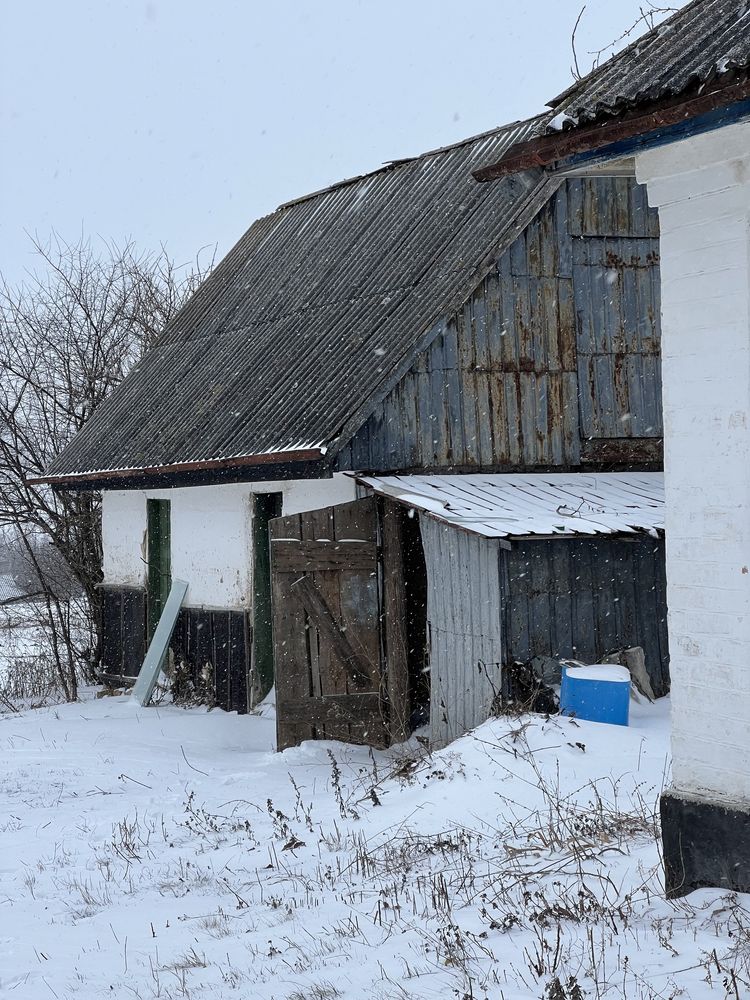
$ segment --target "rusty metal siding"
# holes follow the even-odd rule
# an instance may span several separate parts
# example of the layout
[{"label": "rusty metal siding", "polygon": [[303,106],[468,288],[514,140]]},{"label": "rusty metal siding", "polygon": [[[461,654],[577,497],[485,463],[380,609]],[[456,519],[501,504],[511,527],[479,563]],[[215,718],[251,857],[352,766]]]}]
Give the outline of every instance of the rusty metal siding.
[{"label": "rusty metal siding", "polygon": [[579,467],[592,438],[634,441],[626,461],[653,461],[654,453],[639,446],[645,439],[661,437],[658,223],[657,213],[648,207],[645,189],[628,178],[596,178],[567,180],[512,243],[463,305],[440,327],[433,341],[339,456],[339,468],[373,471],[434,469],[465,471]]},{"label": "rusty metal siding", "polygon": [[659,320],[658,239],[613,236],[595,237],[578,238],[573,245],[574,297],[577,321],[578,368],[581,432],[585,438],[661,437],[662,417]]},{"label": "rusty metal siding", "polygon": [[659,239],[658,212],[648,206],[645,187],[634,183],[630,177],[595,178],[572,178],[568,182],[569,232],[572,237],[649,237]]},{"label": "rusty metal siding", "polygon": [[431,699],[430,713],[431,739],[436,746],[444,745],[489,718],[494,695],[500,690],[502,647],[501,599],[497,540],[472,535],[423,516],[420,523],[427,573],[427,611],[429,646]]},{"label": "rusty metal siding", "polygon": [[512,549],[501,553],[503,605],[504,661],[526,661],[535,655],[574,657],[587,663],[596,662],[611,649],[636,644],[645,649],[647,668],[656,694],[665,694],[669,688],[669,667],[664,540],[645,537],[631,538],[596,538],[513,542]]}]

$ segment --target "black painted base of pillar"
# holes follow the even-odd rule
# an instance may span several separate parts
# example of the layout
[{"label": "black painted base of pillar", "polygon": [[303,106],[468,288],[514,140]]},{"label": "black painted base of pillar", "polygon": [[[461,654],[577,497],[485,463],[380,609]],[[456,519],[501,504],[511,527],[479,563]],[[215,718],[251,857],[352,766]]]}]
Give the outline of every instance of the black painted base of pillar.
[{"label": "black painted base of pillar", "polygon": [[677,898],[702,887],[719,888],[750,893],[750,812],[700,798],[694,798],[669,790],[662,795],[660,805],[665,872],[665,885],[667,898]]}]

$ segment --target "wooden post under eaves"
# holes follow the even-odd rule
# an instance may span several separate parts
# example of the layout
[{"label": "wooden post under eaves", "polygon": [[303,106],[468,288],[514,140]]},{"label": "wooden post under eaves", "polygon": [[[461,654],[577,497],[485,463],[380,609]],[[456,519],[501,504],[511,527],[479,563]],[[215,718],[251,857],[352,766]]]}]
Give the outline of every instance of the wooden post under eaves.
[{"label": "wooden post under eaves", "polygon": [[389,726],[391,743],[401,743],[409,737],[408,645],[404,575],[403,543],[401,528],[402,506],[384,497],[382,505],[383,543],[383,612],[385,624],[386,677],[389,707]]}]

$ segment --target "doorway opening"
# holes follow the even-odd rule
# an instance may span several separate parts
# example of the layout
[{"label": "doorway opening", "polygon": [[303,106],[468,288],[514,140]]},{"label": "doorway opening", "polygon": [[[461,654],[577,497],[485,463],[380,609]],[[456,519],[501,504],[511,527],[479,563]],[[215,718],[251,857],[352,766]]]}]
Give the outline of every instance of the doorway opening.
[{"label": "doorway opening", "polygon": [[171,504],[169,500],[147,499],[147,602],[148,642],[150,643],[162,613],[171,588]]},{"label": "doorway opening", "polygon": [[403,569],[406,612],[407,664],[409,683],[409,727],[412,731],[429,723],[430,705],[429,641],[427,619],[427,572],[418,514],[404,511],[401,521],[401,532],[403,551]]},{"label": "doorway opening", "polygon": [[251,709],[264,699],[274,685],[273,630],[272,624],[271,575],[269,521],[282,515],[282,493],[253,493],[252,526],[253,564],[253,619],[250,700]]}]

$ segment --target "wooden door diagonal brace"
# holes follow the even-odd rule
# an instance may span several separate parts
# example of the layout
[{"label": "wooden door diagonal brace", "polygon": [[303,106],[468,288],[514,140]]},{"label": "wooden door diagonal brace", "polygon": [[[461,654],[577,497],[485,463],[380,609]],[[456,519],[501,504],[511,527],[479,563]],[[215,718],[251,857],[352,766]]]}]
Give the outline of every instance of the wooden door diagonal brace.
[{"label": "wooden door diagonal brace", "polygon": [[336,620],[323,595],[310,575],[300,577],[289,588],[295,591],[309,617],[325,636],[355,683],[362,685],[372,685],[372,680],[369,665],[353,648],[344,631]]}]

